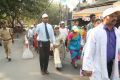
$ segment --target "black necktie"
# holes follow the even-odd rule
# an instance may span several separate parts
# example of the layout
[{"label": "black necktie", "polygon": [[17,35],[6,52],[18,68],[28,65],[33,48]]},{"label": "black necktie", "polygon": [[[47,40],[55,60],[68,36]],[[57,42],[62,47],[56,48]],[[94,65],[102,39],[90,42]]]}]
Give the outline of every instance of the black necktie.
[{"label": "black necktie", "polygon": [[49,35],[46,23],[45,22],[45,27],[46,37],[49,41],[50,36],[49,38]]}]

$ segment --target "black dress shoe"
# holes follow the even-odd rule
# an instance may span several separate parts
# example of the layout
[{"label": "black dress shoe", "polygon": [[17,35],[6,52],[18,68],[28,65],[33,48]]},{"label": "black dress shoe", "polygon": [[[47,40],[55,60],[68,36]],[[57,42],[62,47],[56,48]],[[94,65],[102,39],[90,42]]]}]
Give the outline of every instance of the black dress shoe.
[{"label": "black dress shoe", "polygon": [[12,61],[11,60],[11,58],[8,58],[8,62]]},{"label": "black dress shoe", "polygon": [[55,68],[59,71],[62,71],[62,68]]}]

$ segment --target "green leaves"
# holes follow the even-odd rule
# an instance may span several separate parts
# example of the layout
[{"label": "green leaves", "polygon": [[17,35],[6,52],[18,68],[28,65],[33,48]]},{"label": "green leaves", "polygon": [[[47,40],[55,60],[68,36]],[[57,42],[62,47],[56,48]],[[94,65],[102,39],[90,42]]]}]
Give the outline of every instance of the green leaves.
[{"label": "green leaves", "polygon": [[40,14],[45,7],[46,3],[47,5],[48,3],[47,4],[48,0],[0,0],[0,18],[4,17],[4,15],[14,17],[14,18],[25,17],[34,18]]},{"label": "green leaves", "polygon": [[[15,20],[18,21],[16,20],[21,20],[26,21],[24,22],[31,24],[29,23],[33,24],[34,22],[35,21],[41,19],[41,15],[45,12],[49,15],[50,23],[53,24],[58,24],[60,20],[60,5],[58,4],[53,4],[52,1],[50,2],[50,0],[0,0],[0,19],[6,19],[13,24]],[[63,6],[62,8],[61,6],[61,9],[65,11]],[[66,2],[68,0],[64,1]]]}]

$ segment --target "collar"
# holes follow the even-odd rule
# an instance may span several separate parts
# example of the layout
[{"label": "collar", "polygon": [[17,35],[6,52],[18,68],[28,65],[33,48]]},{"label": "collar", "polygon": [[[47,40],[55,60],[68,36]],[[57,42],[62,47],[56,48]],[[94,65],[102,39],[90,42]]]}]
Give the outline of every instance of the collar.
[{"label": "collar", "polygon": [[[43,21],[42,24],[45,24]],[[46,24],[48,24],[47,22]]]},{"label": "collar", "polygon": [[113,26],[111,30],[109,30],[107,26],[105,25],[104,24],[104,29],[109,31],[114,31],[115,28]]}]

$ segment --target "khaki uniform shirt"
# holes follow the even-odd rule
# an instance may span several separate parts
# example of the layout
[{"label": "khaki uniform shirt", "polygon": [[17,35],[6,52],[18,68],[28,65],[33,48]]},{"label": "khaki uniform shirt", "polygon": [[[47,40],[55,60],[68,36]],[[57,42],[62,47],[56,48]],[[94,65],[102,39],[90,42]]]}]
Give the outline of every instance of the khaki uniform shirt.
[{"label": "khaki uniform shirt", "polygon": [[12,31],[8,28],[4,29],[2,29],[1,33],[1,37],[3,40],[7,40],[12,39],[11,34],[12,36]]}]

